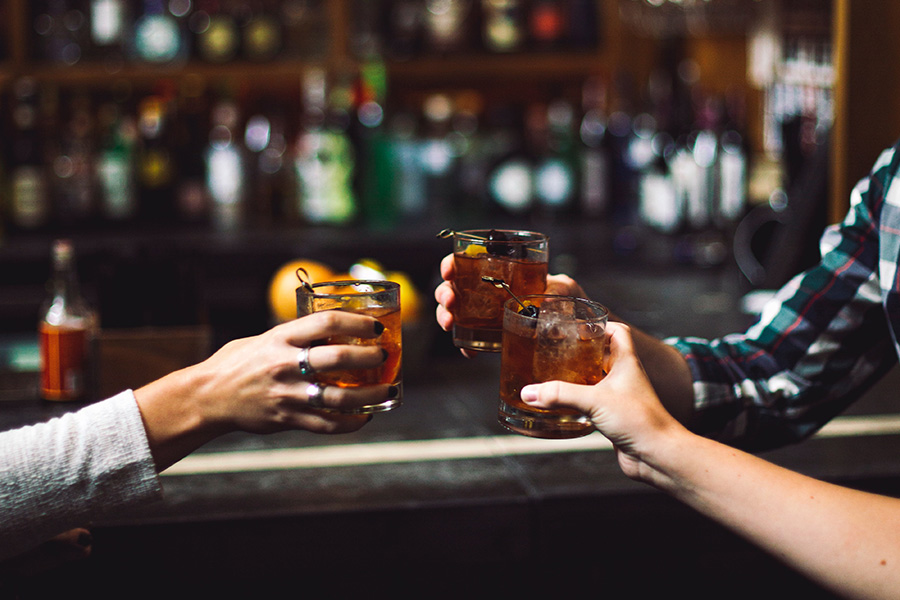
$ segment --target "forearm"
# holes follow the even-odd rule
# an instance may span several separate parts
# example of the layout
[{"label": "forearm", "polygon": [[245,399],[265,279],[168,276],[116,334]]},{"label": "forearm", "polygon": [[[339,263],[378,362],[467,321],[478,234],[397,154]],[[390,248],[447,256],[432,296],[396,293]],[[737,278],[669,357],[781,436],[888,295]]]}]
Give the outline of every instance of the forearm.
[{"label": "forearm", "polygon": [[850,597],[883,598],[895,597],[900,585],[900,543],[900,500],[864,493],[816,480],[780,467],[754,456],[685,431],[657,454],[659,461],[650,460],[646,480],[751,541],[823,585]]},{"label": "forearm", "polygon": [[129,391],[43,423],[4,432],[0,436],[0,502],[4,510],[4,521],[0,531],[0,558],[14,555],[70,528],[80,526],[100,515],[158,499],[162,491],[147,448],[139,412]]},{"label": "forearm", "polygon": [[225,432],[216,430],[204,416],[198,401],[201,396],[196,392],[203,383],[196,366],[174,372],[135,391],[135,397],[138,403],[146,431],[149,446],[158,471],[162,471],[210,440]]}]

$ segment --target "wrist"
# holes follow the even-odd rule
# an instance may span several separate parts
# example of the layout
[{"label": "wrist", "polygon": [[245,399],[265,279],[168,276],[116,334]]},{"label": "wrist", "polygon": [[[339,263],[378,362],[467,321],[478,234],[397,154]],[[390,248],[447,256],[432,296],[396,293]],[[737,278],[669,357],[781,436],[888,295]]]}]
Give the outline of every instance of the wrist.
[{"label": "wrist", "polygon": [[150,449],[159,470],[166,468],[192,451],[225,431],[224,426],[215,422],[204,408],[202,389],[202,377],[194,366],[171,373],[134,391],[144,423]]},{"label": "wrist", "polygon": [[641,481],[664,491],[671,492],[681,479],[680,470],[690,456],[697,456],[699,445],[704,439],[689,431],[679,423],[674,421],[652,437],[652,442],[646,444],[637,452],[638,460],[641,466],[638,476]]}]

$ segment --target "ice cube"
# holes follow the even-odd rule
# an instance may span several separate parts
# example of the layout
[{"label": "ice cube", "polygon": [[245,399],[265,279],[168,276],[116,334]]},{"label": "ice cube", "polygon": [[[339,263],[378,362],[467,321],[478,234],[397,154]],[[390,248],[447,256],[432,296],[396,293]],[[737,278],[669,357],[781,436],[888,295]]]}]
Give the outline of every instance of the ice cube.
[{"label": "ice cube", "polygon": [[560,378],[559,373],[575,350],[575,345],[578,339],[578,324],[574,318],[574,306],[568,301],[553,299],[546,299],[541,305],[537,320],[536,334],[537,338],[534,358],[533,371],[538,381],[544,381]]}]

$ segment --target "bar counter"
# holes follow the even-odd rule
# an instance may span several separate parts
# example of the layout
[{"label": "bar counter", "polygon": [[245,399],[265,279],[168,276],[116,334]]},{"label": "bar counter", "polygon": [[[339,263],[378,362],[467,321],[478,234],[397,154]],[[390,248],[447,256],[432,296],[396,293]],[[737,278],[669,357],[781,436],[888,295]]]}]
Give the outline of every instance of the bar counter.
[{"label": "bar counter", "polygon": [[[292,596],[348,597],[357,594],[405,592],[441,597],[474,593],[630,595],[640,599],[663,591],[688,593],[696,597],[832,597],[731,533],[655,490],[628,480],[619,470],[614,452],[600,433],[569,441],[534,440],[506,432],[496,421],[498,355],[465,359],[449,347],[449,336],[430,323],[406,341],[404,403],[399,409],[378,415],[359,432],[335,437],[293,432],[262,436],[234,434],[213,441],[163,473],[164,501],[120,516],[100,518],[92,525],[94,544],[91,559],[62,567],[30,584],[37,591],[83,588],[102,598],[135,588],[141,594],[261,597],[289,590]],[[894,373],[810,441],[763,454],[766,458],[813,476],[877,492],[900,495],[900,417],[890,407],[898,376]],[[653,333],[716,335],[742,325],[733,276],[712,271],[636,273],[625,270],[591,274],[592,294]],[[49,406],[25,394],[0,402],[0,429],[50,418],[73,407]],[[432,347],[412,350],[424,340]]]}]

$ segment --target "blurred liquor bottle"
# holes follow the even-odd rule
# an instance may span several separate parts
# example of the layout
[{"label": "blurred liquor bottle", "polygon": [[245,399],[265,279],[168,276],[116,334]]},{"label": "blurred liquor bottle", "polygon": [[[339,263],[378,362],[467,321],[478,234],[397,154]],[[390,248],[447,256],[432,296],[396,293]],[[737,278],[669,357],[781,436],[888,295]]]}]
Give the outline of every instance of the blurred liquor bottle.
[{"label": "blurred liquor bottle", "polygon": [[224,63],[232,60],[237,57],[240,50],[241,35],[237,18],[233,4],[229,4],[220,0],[209,0],[198,3],[198,10],[206,14],[206,22],[205,26],[196,31],[195,46],[197,54],[202,60],[215,63]]},{"label": "blurred liquor bottle", "polygon": [[485,205],[484,191],[486,184],[488,163],[492,154],[493,144],[492,135],[484,128],[483,117],[485,101],[483,93],[472,90],[454,95],[454,113],[451,126],[450,141],[458,165],[456,169],[456,188],[455,193],[458,198],[453,212],[465,221],[475,222],[483,220]]},{"label": "blurred liquor bottle", "polygon": [[137,210],[137,202],[135,176],[135,150],[137,131],[133,116],[125,113],[122,105],[114,100],[101,105],[99,112],[99,127],[101,131],[101,144],[97,158],[96,171],[101,214],[105,220],[117,223],[129,221],[135,218]]},{"label": "blurred liquor bottle", "polygon": [[102,61],[111,71],[119,68],[125,59],[129,37],[129,26],[132,21],[130,16],[128,3],[124,0],[90,0],[90,59]]},{"label": "blurred liquor bottle", "polygon": [[455,109],[453,98],[447,94],[437,93],[427,97],[422,107],[423,125],[420,159],[424,173],[424,189],[425,201],[421,207],[415,207],[415,211],[423,211],[422,214],[410,212],[406,215],[408,219],[417,219],[426,215],[436,226],[441,223],[448,223],[456,211],[460,202],[456,186],[458,179],[458,146],[454,144],[454,137],[452,126]]},{"label": "blurred liquor bottle", "polygon": [[579,137],[581,142],[580,173],[580,213],[587,218],[598,218],[605,214],[609,206],[610,182],[610,159],[607,141],[607,87],[602,77],[589,77],[585,82],[582,89],[582,114],[579,129]]},{"label": "blurred liquor bottle", "polygon": [[473,8],[473,0],[425,0],[425,9],[423,13],[423,20],[426,51],[431,54],[440,54],[464,52],[471,49],[472,43],[472,32],[476,30],[475,23],[476,12]]},{"label": "blurred liquor bottle", "polygon": [[360,75],[356,85],[356,119],[359,124],[357,170],[357,187],[366,222],[370,226],[377,228],[389,228],[396,224],[396,166],[394,141],[389,126],[386,122],[385,107],[387,91],[387,73],[385,65],[375,52],[375,48],[371,46],[367,49],[359,48],[367,58],[360,70]]},{"label": "blurred liquor bottle", "polygon": [[537,148],[534,178],[534,190],[537,203],[545,217],[554,218],[566,215],[574,215],[578,184],[578,169],[577,150],[574,137],[574,109],[569,101],[558,97],[543,108],[543,114],[535,115],[539,121],[535,124],[540,128],[536,133],[535,144]]},{"label": "blurred liquor bottle", "polygon": [[275,11],[275,7],[261,1],[249,3],[247,19],[242,26],[242,40],[243,56],[247,59],[253,61],[265,61],[275,59],[282,51],[284,40],[284,33],[281,21]]},{"label": "blurred liquor bottle", "polygon": [[726,118],[719,137],[720,148],[718,170],[719,191],[718,216],[722,226],[730,227],[743,217],[747,207],[749,146],[744,127],[744,107],[741,99],[731,96],[726,103]]},{"label": "blurred liquor bottle", "polygon": [[50,293],[41,310],[41,319],[38,326],[41,363],[41,395],[45,400],[68,402],[89,400],[95,389],[96,358],[95,343],[99,323],[97,314],[85,300],[81,293],[75,261],[74,248],[69,240],[57,240],[52,247],[52,275],[49,285]]},{"label": "blurred liquor bottle", "polygon": [[11,151],[9,160],[10,182],[10,223],[15,228],[23,230],[33,230],[46,226],[51,216],[50,198],[47,183],[47,171],[43,151],[43,141],[39,127],[39,92],[36,81],[30,78],[21,78],[14,83],[13,90]]},{"label": "blurred liquor bottle", "polygon": [[253,108],[245,124],[243,135],[244,146],[247,152],[246,186],[248,190],[248,212],[255,225],[270,225],[274,223],[284,223],[291,216],[286,210],[287,199],[290,193],[290,181],[285,162],[287,158],[287,140],[285,112],[278,102],[266,100]]},{"label": "blurred liquor bottle", "polygon": [[231,98],[226,97],[219,100],[212,110],[209,143],[206,152],[206,181],[211,200],[212,219],[213,225],[218,231],[232,231],[244,223],[245,216],[246,190],[246,162],[241,148],[239,131],[240,113],[237,103]]},{"label": "blurred liquor bottle", "polygon": [[176,168],[172,153],[171,132],[171,93],[165,91],[141,99],[138,108],[138,124],[139,140],[137,162],[139,210],[141,220],[146,223],[170,223],[174,221],[175,209],[174,184],[176,180]]},{"label": "blurred liquor bottle", "polygon": [[84,92],[77,92],[66,100],[68,112],[59,114],[60,128],[56,152],[52,159],[52,169],[55,176],[55,215],[61,225],[69,227],[86,225],[95,214],[95,203],[96,194],[94,172],[95,150],[94,146],[95,128],[93,109],[90,97]]},{"label": "blurred liquor bottle", "polygon": [[519,51],[524,49],[527,37],[527,16],[523,0],[481,0],[482,16],[482,43],[489,52],[506,53]]},{"label": "blurred liquor bottle", "polygon": [[529,153],[525,113],[520,106],[507,104],[493,106],[488,116],[489,129],[496,143],[487,173],[487,186],[490,211],[518,217],[526,217],[534,209],[534,175],[533,154]]},{"label": "blurred liquor bottle", "polygon": [[531,0],[528,15],[528,27],[529,47],[533,50],[545,51],[560,50],[568,44],[569,24],[568,2],[556,0]]},{"label": "blurred liquor bottle", "polygon": [[303,110],[301,127],[295,142],[294,161],[298,212],[305,221],[312,224],[346,225],[356,217],[357,207],[353,186],[355,167],[353,146],[341,121],[329,118],[329,100],[325,70],[311,69],[305,76],[303,86]]},{"label": "blurred liquor bottle", "polygon": [[210,125],[210,109],[205,82],[200,78],[186,77],[180,83],[177,99],[178,114],[173,121],[173,144],[176,149],[178,168],[178,178],[175,186],[177,218],[182,222],[199,224],[206,222],[210,213],[210,199],[206,181],[206,164],[205,153],[209,139]]},{"label": "blurred liquor bottle", "polygon": [[181,21],[167,9],[165,0],[143,0],[142,9],[134,25],[133,44],[132,53],[137,60],[143,62],[161,64],[179,61],[186,59],[188,52],[188,41]]}]

